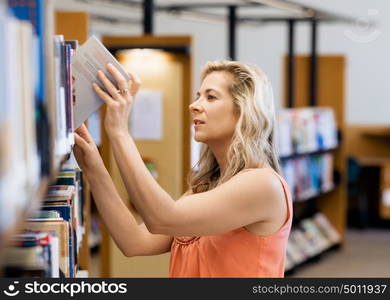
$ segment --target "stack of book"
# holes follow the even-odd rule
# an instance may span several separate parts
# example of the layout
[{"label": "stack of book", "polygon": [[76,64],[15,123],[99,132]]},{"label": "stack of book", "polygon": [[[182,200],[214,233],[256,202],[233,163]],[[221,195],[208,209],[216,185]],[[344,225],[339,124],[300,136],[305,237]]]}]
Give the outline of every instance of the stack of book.
[{"label": "stack of book", "polygon": [[328,192],[334,188],[333,163],[333,155],[330,153],[325,153],[321,154],[318,154],[299,157],[282,161],[281,165],[284,178],[288,184],[292,193],[294,201],[304,201],[322,193]]},{"label": "stack of book", "polygon": [[279,153],[282,158],[296,154],[308,153],[336,148],[338,143],[337,136],[337,128],[333,111],[331,108],[321,107],[308,108],[281,109],[277,115],[277,135],[278,139]]},{"label": "stack of book", "polygon": [[287,246],[286,257],[285,270],[288,271],[299,265],[320,254],[334,246],[340,244],[341,237],[329,221],[323,214],[318,212],[313,217],[304,219],[292,229]]},{"label": "stack of book", "polygon": [[333,111],[331,108],[320,107],[310,108],[305,108],[283,109],[278,112],[277,119],[277,132],[279,151],[283,174],[290,187],[293,195],[294,201],[304,201],[317,195],[334,189],[333,166],[333,155],[328,150],[336,148],[338,143],[337,136],[337,128]]},{"label": "stack of book", "polygon": [[39,193],[47,184],[48,178],[52,178],[69,155],[74,142],[73,133],[73,103],[71,63],[72,54],[77,45],[75,41],[64,41],[62,36],[54,36],[54,12],[52,0],[9,0],[0,2],[0,63],[2,67],[0,74],[0,141],[0,210],[0,233],[11,230],[19,218],[26,212],[31,212],[39,206]]},{"label": "stack of book", "polygon": [[60,173],[54,185],[50,186],[46,197],[39,211],[31,218],[27,219],[23,226],[23,231],[14,238],[14,242],[12,247],[7,248],[4,269],[7,276],[23,276],[27,275],[49,277],[68,277],[75,278],[79,268],[78,261],[79,253],[83,236],[85,232],[84,219],[84,201],[82,188],[83,184],[81,173],[78,169],[63,169]]},{"label": "stack of book", "polygon": [[[36,109],[43,100],[41,85],[42,79],[39,72],[42,62],[40,54],[41,47],[39,43],[40,31],[39,22],[34,26],[23,18],[23,12],[17,7],[7,5],[7,1],[0,1],[0,63],[2,67],[0,74],[0,199],[0,232],[12,227],[17,216],[20,212],[29,202],[29,197],[38,187],[42,171],[41,166],[40,148],[36,145],[45,145],[45,140],[39,140],[36,132],[38,123],[42,121],[43,116],[36,113]],[[33,15],[38,19],[40,15]]]},{"label": "stack of book", "polygon": [[55,156],[60,160],[65,155],[71,152],[71,149],[74,143],[74,137],[73,133],[74,129],[73,122],[73,105],[74,99],[72,74],[71,65],[72,57],[78,46],[78,41],[65,41],[63,35],[54,36],[54,69],[55,103],[56,110],[55,115],[56,124],[55,129],[56,129],[55,138]]}]

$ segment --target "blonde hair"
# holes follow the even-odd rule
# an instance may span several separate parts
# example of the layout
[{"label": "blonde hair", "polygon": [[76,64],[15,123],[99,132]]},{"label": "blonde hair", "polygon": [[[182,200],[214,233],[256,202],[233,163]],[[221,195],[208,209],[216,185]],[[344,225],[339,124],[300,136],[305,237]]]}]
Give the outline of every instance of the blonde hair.
[{"label": "blonde hair", "polygon": [[259,68],[234,61],[217,61],[207,63],[204,68],[201,77],[202,82],[209,74],[216,72],[226,72],[232,75],[233,81],[230,87],[230,91],[233,97],[235,111],[238,115],[238,119],[229,149],[227,155],[228,164],[222,175],[220,172],[219,166],[215,157],[208,145],[203,144],[197,166],[198,171],[192,170],[189,175],[188,180],[189,187],[193,194],[210,190],[222,183],[225,182],[242,170],[248,168],[255,168],[261,165],[269,164],[276,172],[280,173],[280,167],[277,154],[275,142],[275,114],[273,94],[271,83],[265,74]]}]

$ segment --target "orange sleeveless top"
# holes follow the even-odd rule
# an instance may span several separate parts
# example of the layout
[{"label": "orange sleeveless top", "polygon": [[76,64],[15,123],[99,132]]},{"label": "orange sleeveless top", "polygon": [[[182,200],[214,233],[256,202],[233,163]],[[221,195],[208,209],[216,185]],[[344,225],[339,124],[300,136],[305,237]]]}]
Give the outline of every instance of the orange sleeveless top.
[{"label": "orange sleeveless top", "polygon": [[[284,277],[286,248],[292,222],[292,198],[287,184],[283,178],[274,170],[269,168],[279,179],[283,187],[288,208],[287,219],[280,229],[272,235],[262,236],[258,236],[252,233],[243,227],[224,233],[215,235],[188,237],[174,237],[171,247],[171,253],[169,271],[171,277],[265,277],[269,278]],[[246,169],[240,172],[247,171],[254,169]]]}]

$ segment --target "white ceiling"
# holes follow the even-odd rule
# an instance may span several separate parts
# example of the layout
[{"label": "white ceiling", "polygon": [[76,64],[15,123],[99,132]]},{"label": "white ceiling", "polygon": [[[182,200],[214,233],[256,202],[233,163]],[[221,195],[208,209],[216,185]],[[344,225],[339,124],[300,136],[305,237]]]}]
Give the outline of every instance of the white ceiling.
[{"label": "white ceiling", "polygon": [[[102,28],[105,30],[114,30],[118,31],[118,28],[123,27],[124,32],[130,27],[139,28],[142,23],[142,5],[131,5],[135,2],[141,4],[143,0],[128,0],[128,5],[126,0],[69,0],[65,1],[61,0],[54,0],[56,10],[77,10],[89,12],[91,16],[91,26],[95,28]],[[227,19],[227,8],[200,8],[191,13],[185,13],[180,16],[184,19],[199,19],[200,22],[219,22],[224,23]],[[237,12],[239,17],[278,17],[295,16],[292,13],[285,10],[271,8],[263,6],[257,7],[240,7]],[[248,3],[248,0],[155,0],[155,4],[163,6],[186,4],[207,4],[214,3],[233,4]],[[299,0],[298,2],[304,5],[312,5],[315,0]],[[208,18],[204,13],[202,18],[195,12],[201,12],[209,14]],[[169,14],[165,11],[163,12],[158,12],[158,15]],[[110,25],[115,24],[115,26]]]},{"label": "white ceiling", "polygon": [[[100,15],[106,17],[115,17],[124,22],[142,18],[142,12],[140,6],[125,5],[123,1],[97,0],[69,0],[65,1],[61,0],[54,0],[56,9],[61,10],[77,10],[86,11],[94,15]],[[285,16],[289,13],[282,10],[265,7],[241,7],[238,11],[238,16]],[[195,4],[208,3],[229,3],[233,4],[244,3],[247,1],[245,0],[188,0],[155,0],[157,5],[171,5],[195,3]],[[209,8],[205,9],[197,9],[197,11],[218,14],[222,16],[227,15],[227,9],[223,8]],[[136,1],[141,3],[143,1]]]}]

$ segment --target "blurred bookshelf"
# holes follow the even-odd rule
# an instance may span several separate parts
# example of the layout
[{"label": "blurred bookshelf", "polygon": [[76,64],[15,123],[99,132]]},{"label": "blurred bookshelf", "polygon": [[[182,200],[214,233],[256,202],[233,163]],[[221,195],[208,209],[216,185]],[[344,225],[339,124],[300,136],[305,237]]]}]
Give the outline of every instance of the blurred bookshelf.
[{"label": "blurred bookshelf", "polygon": [[[346,137],[345,136],[348,157],[350,161],[354,161],[358,168],[357,176],[350,176],[350,184],[353,190],[349,198],[349,211],[350,215],[349,221],[352,226],[365,227],[369,225],[380,226],[388,224],[390,217],[390,202],[389,198],[390,182],[390,133],[390,126],[385,124],[381,125],[356,124],[348,126]],[[374,170],[378,172],[378,179],[371,175]],[[361,200],[357,199],[357,192],[359,196]]]},{"label": "blurred bookshelf", "polygon": [[[297,55],[294,59],[295,71],[294,69],[295,84],[293,89],[295,102],[292,108],[283,108],[279,117],[279,131],[289,131],[288,124],[292,123],[292,129],[302,127],[304,132],[292,133],[287,145],[280,143],[282,152],[280,158],[287,181],[292,188],[293,197],[294,221],[288,245],[286,263],[286,276],[290,275],[305,265],[323,258],[330,252],[342,249],[345,239],[347,208],[347,172],[346,165],[347,161],[345,145],[343,138],[346,133],[344,88],[345,90],[345,57],[336,55],[321,55],[317,57],[317,83],[316,106],[310,106],[310,93],[309,89],[310,71],[310,56],[304,55]],[[301,160],[302,167],[294,166],[307,176],[297,177],[288,164],[289,160],[295,162]],[[301,119],[291,121],[290,113]],[[321,131],[325,139],[317,137]],[[285,59],[284,69],[287,70],[287,59]],[[324,118],[316,116],[324,112]],[[287,93],[283,103],[287,104]],[[323,159],[322,165],[317,163]],[[287,87],[287,79],[284,86]]]},{"label": "blurred bookshelf", "polygon": [[[55,34],[56,18],[52,0],[0,1],[0,43],[6,47],[0,47],[0,61],[5,68],[1,75],[0,92],[1,109],[0,136],[3,142],[0,147],[0,274],[7,277],[71,277],[88,276],[89,262],[88,234],[89,230],[89,206],[90,198],[89,187],[71,154],[74,143],[73,130],[73,105],[72,81],[70,65],[72,55],[79,43]],[[82,32],[87,36],[86,28],[79,27],[77,31]]]}]

